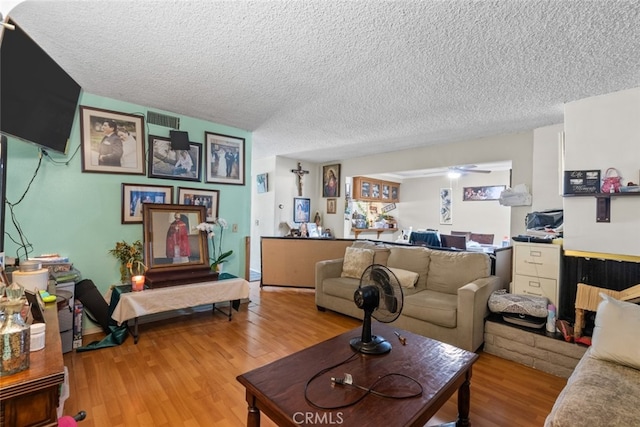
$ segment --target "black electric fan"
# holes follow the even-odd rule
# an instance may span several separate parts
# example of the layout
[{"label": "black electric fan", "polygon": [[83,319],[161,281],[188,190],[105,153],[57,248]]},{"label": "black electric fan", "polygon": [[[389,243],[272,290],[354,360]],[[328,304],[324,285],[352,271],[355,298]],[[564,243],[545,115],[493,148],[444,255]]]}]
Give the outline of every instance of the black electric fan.
[{"label": "black electric fan", "polygon": [[352,348],[359,352],[367,354],[384,354],[391,350],[391,344],[383,337],[372,335],[371,317],[386,324],[392,322],[398,318],[402,310],[403,304],[403,294],[399,281],[392,271],[383,265],[373,264],[366,268],[361,276],[359,286],[353,295],[356,306],[364,310],[364,315],[361,338],[351,338],[350,343]]}]

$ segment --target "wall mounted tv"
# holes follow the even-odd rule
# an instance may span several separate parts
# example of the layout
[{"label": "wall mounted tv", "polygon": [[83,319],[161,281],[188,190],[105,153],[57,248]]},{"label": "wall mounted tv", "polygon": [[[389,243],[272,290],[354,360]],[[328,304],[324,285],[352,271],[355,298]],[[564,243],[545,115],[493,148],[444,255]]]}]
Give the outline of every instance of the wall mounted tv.
[{"label": "wall mounted tv", "polygon": [[71,77],[14,22],[8,21],[16,26],[15,31],[4,29],[0,49],[0,132],[8,136],[39,145],[44,148],[66,154],[67,145],[76,111],[81,88]]}]

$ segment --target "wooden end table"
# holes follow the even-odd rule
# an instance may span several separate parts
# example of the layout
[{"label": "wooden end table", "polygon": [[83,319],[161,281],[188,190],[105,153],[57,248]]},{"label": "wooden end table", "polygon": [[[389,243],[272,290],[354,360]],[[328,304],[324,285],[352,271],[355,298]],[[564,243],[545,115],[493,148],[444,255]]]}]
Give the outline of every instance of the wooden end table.
[{"label": "wooden end table", "polygon": [[[394,333],[395,329],[386,324],[374,323],[372,334],[384,337],[394,346],[389,354],[375,356],[358,354],[353,360],[322,375],[309,384],[306,394],[316,407],[305,400],[305,387],[309,379],[321,370],[345,360],[354,353],[349,343],[351,338],[361,336],[361,327],[357,328],[269,364],[241,375],[236,378],[246,389],[246,399],[248,403],[248,426],[259,426],[261,411],[280,426],[296,426],[302,423],[356,425],[423,426],[457,390],[458,394],[458,415],[457,426],[470,426],[469,416],[470,404],[470,382],[472,367],[479,355],[432,339],[404,331],[399,331],[407,340],[405,346],[401,345]],[[354,405],[339,409],[319,409],[319,407],[335,407],[353,401],[365,392],[352,387],[333,385],[330,377],[344,377],[345,372],[352,374],[354,383],[367,387],[374,383],[380,376],[390,373],[398,373],[412,377],[423,386],[423,394],[419,397],[400,400],[369,395]],[[415,384],[394,377],[390,382],[380,384],[376,391],[392,394],[418,389]]]}]

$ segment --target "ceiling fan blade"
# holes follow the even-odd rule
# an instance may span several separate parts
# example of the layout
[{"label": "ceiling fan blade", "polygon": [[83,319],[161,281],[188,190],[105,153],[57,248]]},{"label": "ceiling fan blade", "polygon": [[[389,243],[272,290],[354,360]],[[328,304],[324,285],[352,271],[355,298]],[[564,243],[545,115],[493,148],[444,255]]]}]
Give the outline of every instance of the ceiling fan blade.
[{"label": "ceiling fan blade", "polygon": [[462,169],[461,171],[464,173],[491,173],[491,171],[490,170],[472,169]]}]

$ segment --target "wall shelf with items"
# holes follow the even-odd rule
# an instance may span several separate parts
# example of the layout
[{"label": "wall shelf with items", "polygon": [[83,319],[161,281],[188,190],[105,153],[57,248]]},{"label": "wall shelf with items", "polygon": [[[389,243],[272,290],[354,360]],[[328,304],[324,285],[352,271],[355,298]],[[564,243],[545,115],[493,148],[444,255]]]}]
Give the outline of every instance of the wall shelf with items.
[{"label": "wall shelf with items", "polygon": [[640,192],[617,192],[615,193],[606,193],[584,194],[567,194],[562,197],[592,197],[596,198],[596,222],[610,223],[611,199],[622,197],[640,197]]}]

